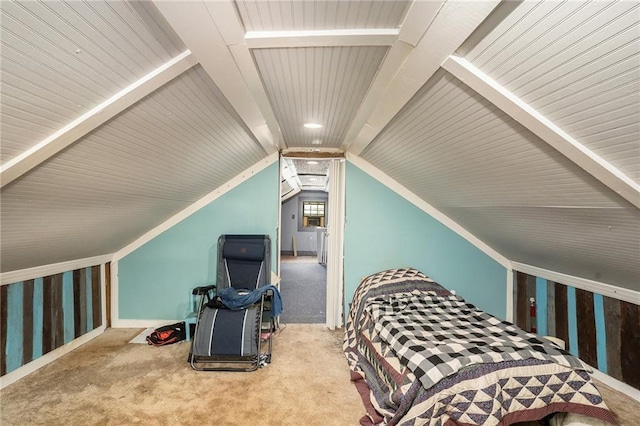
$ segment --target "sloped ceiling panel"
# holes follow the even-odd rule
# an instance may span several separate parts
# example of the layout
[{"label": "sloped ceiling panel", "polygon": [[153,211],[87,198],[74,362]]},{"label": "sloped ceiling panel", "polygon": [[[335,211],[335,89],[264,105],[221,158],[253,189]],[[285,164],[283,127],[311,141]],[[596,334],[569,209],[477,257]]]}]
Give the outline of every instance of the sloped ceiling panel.
[{"label": "sloped ceiling panel", "polygon": [[573,137],[634,180],[640,183],[640,49],[640,29],[639,25],[640,3],[623,1],[619,2],[524,2],[475,46],[462,46],[468,60],[533,107]]},{"label": "sloped ceiling panel", "polygon": [[427,195],[429,202],[435,206],[463,206],[520,205],[539,206],[618,207],[624,201],[605,187],[589,179],[589,175],[448,73],[441,69],[434,76],[405,107],[392,122],[363,153],[363,158],[390,174],[401,183],[411,183],[411,189],[420,181],[420,194]]},{"label": "sloped ceiling panel", "polygon": [[[288,147],[315,147],[319,140],[324,148],[339,148],[387,50],[387,47],[322,47],[318,48],[256,49],[252,51],[273,109]],[[325,125],[322,129],[312,130],[304,128],[303,124],[310,122]]]},{"label": "sloped ceiling panel", "polygon": [[236,6],[246,31],[281,31],[304,30],[360,29],[367,28],[395,28],[399,27],[411,2],[400,0],[363,0],[346,2],[333,0],[325,1],[271,1],[255,0],[253,1],[236,1]]},{"label": "sloped ceiling panel", "polygon": [[640,257],[640,213],[635,208],[601,208],[597,209],[577,208],[485,206],[472,208],[456,207],[448,210],[453,218],[473,230],[474,234],[492,247],[499,247],[511,256],[512,261],[533,265],[541,265],[546,269],[620,286],[640,291],[640,265],[638,261]]},{"label": "sloped ceiling panel", "polygon": [[249,135],[228,103],[201,67],[196,66],[34,170],[5,187],[2,192],[2,272],[113,252],[123,247],[136,238],[253,165],[265,156],[263,148]]},{"label": "sloped ceiling panel", "polygon": [[363,153],[362,157],[482,239],[508,259],[591,279],[597,279],[628,288],[636,288],[640,267],[637,261],[640,255],[638,222],[640,218],[638,210],[627,202],[445,71],[439,70]]},{"label": "sloped ceiling panel", "polygon": [[4,163],[33,146],[132,83],[185,50],[184,46],[150,2],[61,2],[57,1],[37,2],[33,1],[19,2],[1,1],[2,60],[0,64],[2,141],[0,161]]},{"label": "sloped ceiling panel", "polygon": [[288,181],[283,179],[281,182],[281,195],[283,196],[287,194],[291,191],[293,190],[293,188],[289,183]]}]

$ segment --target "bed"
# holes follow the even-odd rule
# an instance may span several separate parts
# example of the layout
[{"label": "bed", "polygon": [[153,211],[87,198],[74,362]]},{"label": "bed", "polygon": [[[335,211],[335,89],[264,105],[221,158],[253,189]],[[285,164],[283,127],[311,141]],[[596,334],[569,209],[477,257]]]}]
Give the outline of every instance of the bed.
[{"label": "bed", "polygon": [[364,278],[355,293],[346,326],[344,349],[351,372],[351,378],[361,396],[367,413],[361,420],[362,425],[507,425],[531,422],[535,424],[617,424],[592,381],[587,367],[578,359],[545,339],[492,316],[467,303],[414,268],[384,270]]}]

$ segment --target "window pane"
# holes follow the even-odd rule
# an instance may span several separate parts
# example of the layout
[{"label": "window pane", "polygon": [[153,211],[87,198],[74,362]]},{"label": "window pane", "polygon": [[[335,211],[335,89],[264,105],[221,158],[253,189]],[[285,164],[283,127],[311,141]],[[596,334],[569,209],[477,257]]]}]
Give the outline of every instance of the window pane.
[{"label": "window pane", "polygon": [[325,220],[324,221],[326,203],[321,201],[303,201],[303,214],[302,227],[309,227],[324,226]]}]

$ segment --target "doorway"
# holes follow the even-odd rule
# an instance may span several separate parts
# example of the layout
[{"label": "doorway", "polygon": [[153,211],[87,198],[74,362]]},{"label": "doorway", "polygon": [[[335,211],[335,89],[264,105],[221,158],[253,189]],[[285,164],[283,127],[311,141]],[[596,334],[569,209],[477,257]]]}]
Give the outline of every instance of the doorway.
[{"label": "doorway", "polygon": [[318,263],[315,256],[304,256],[282,255],[281,260],[281,267],[280,272],[281,276],[280,289],[283,300],[283,304],[286,308],[282,314],[281,319],[282,323],[302,323],[306,324],[325,323],[326,319],[326,289],[327,277],[326,266]]},{"label": "doorway", "polygon": [[[283,300],[284,310],[281,317],[282,323],[325,323],[330,329],[343,324],[341,319],[336,323],[336,310],[342,311],[342,268],[341,243],[344,203],[336,196],[344,193],[334,188],[341,188],[337,183],[343,183],[344,160],[340,158],[319,158],[295,156],[280,158],[281,184],[281,202],[279,235],[279,254],[280,292]],[[340,241],[339,256],[330,256],[336,250],[331,247]],[[339,229],[330,239],[328,229]],[[340,273],[336,274],[337,262]],[[337,224],[340,217],[342,224]]]}]

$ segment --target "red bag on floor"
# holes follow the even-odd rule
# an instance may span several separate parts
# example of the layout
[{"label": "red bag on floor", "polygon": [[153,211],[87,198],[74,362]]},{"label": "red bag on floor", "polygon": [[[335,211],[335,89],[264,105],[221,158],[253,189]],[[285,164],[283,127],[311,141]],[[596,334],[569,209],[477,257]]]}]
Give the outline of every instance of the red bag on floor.
[{"label": "red bag on floor", "polygon": [[153,331],[146,339],[149,345],[160,346],[166,345],[178,342],[186,339],[185,326],[185,322],[179,322],[177,323],[161,327],[160,327]]}]

